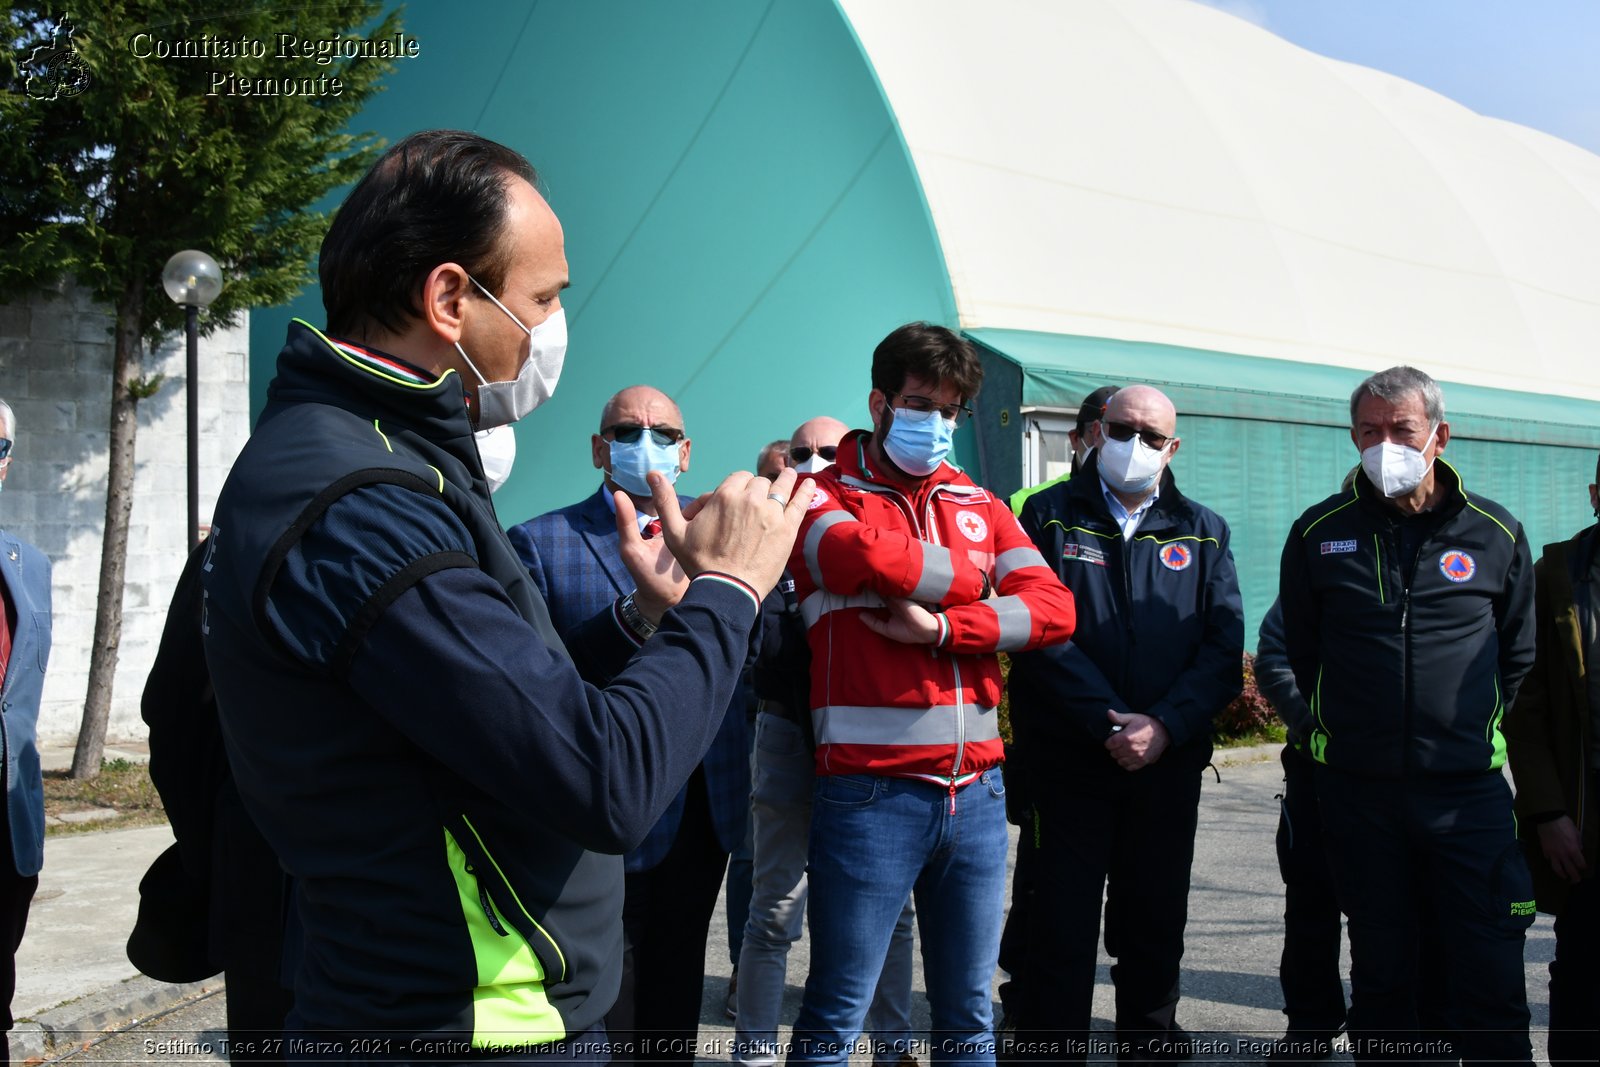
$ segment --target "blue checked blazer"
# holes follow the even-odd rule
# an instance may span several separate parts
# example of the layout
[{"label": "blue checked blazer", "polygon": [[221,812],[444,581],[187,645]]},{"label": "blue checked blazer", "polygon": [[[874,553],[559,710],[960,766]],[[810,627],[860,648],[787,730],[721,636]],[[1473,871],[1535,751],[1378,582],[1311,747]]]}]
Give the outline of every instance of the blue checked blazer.
[{"label": "blue checked blazer", "polygon": [[51,562],[37,549],[0,529],[0,580],[15,617],[11,651],[0,695],[3,728],[6,815],[17,875],[26,877],[38,874],[43,862],[44,815],[41,772],[36,733],[45,670],[51,646]]},{"label": "blue checked blazer", "polygon": [[[509,529],[510,540],[545,600],[556,630],[564,637],[572,628],[588,620],[635,585],[620,556],[615,516],[601,490],[579,502],[536,517]],[[743,840],[749,808],[750,780],[743,690],[725,712],[722,725],[701,764],[716,836],[723,850],[731,853]],[[685,806],[686,788],[681,789],[642,843],[625,856],[625,870],[631,874],[651,869],[664,859],[676,836]],[[687,505],[691,498],[680,497],[680,504]]]}]

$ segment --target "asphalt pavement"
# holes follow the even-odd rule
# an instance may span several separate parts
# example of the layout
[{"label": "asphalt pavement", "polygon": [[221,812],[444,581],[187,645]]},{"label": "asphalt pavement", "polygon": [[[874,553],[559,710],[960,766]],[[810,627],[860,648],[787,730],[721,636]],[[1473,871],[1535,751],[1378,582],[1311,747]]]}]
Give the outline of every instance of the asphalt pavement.
[{"label": "asphalt pavement", "polygon": [[[11,1049],[13,1062],[68,1057],[74,1062],[222,1062],[222,979],[176,987],[140,976],[126,960],[124,946],[136,914],[138,881],[149,864],[172,840],[167,827],[48,836],[44,869],[19,956]],[[1276,970],[1281,944],[1282,893],[1273,844],[1281,779],[1274,745],[1219,753],[1220,782],[1207,771],[1201,803],[1179,1021],[1201,1041],[1196,1062],[1261,1062],[1263,1045],[1283,1030]],[[721,902],[707,952],[700,1052],[705,1062],[726,1062],[733,1031],[723,1012],[730,969]],[[1548,1007],[1546,967],[1554,952],[1550,918],[1541,915],[1528,936],[1525,961],[1536,1057],[1542,1058]],[[791,956],[783,1018],[793,1021],[808,968],[808,946],[803,938]],[[1095,1000],[1096,1028],[1110,1029],[1113,1006],[1107,959],[1102,955]],[[916,1026],[929,1026],[926,1000],[914,997]],[[48,767],[70,760],[70,750],[45,752]]]}]

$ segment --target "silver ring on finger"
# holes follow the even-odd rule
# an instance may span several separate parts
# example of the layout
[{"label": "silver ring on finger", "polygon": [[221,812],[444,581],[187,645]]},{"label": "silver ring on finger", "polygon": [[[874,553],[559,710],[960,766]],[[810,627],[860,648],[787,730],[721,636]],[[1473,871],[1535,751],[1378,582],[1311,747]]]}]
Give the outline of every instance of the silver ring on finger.
[{"label": "silver ring on finger", "polygon": [[783,507],[787,507],[787,501],[780,495],[776,493],[768,493],[766,499],[774,501],[778,503]]}]

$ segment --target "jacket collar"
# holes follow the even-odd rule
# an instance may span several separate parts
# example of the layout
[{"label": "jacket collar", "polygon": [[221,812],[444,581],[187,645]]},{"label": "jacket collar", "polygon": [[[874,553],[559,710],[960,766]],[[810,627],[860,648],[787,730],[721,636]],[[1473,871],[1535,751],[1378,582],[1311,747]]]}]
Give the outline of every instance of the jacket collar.
[{"label": "jacket collar", "polygon": [[366,360],[352,354],[304,320],[295,319],[290,325],[285,345],[278,358],[276,375],[268,387],[268,405],[261,422],[269,420],[284,404],[319,403],[341,408],[384,426],[398,426],[414,431],[460,460],[470,472],[481,469],[460,375],[451,369],[431,381],[399,358],[362,345]]},{"label": "jacket collar", "polygon": [[[1075,501],[1080,514],[1085,514],[1099,521],[1109,528],[1117,526],[1105,498],[1105,488],[1098,473],[1099,450],[1095,449],[1081,468],[1066,482],[1066,491],[1069,498]],[[1177,487],[1169,465],[1162,471],[1157,497],[1138,527],[1141,532],[1171,527],[1190,511],[1187,499]]]},{"label": "jacket collar", "polygon": [[1600,524],[1591,526],[1580,532],[1569,541],[1568,558],[1574,583],[1587,582],[1592,571],[1597,550],[1600,549]]},{"label": "jacket collar", "polygon": [[[1436,457],[1433,469],[1435,478],[1443,482],[1446,492],[1439,506],[1431,514],[1439,520],[1452,517],[1463,509],[1469,501],[1460,472],[1442,457]],[[1407,517],[1401,512],[1370,482],[1363,468],[1358,466],[1352,486],[1352,491],[1366,510],[1394,521]]]},{"label": "jacket collar", "polygon": [[961,489],[975,488],[969,478],[957,467],[946,461],[914,488],[906,487],[889,479],[880,471],[873,468],[868,452],[868,442],[872,432],[865,430],[852,430],[839,443],[835,465],[841,478],[866,486],[893,490],[908,498],[922,499],[935,487],[946,486]]}]

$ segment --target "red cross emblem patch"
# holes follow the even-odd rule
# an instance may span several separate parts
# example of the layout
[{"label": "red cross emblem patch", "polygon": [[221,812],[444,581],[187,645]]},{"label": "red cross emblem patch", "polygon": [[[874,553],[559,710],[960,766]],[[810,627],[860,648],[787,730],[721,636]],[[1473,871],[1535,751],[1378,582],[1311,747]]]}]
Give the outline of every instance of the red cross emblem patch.
[{"label": "red cross emblem patch", "polygon": [[957,529],[969,540],[976,543],[984,540],[987,535],[987,524],[983,517],[975,512],[967,510],[963,510],[957,513],[956,520]]}]

